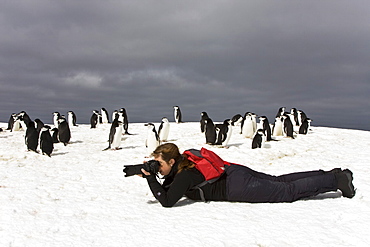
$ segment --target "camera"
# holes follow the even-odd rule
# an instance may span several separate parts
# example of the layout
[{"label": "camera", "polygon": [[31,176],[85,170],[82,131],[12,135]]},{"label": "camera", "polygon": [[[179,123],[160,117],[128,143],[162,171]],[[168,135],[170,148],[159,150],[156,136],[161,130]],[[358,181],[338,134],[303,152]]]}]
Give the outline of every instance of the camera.
[{"label": "camera", "polygon": [[154,160],[149,160],[143,164],[131,165],[124,165],[125,169],[124,167],[123,172],[125,173],[125,177],[136,175],[144,175],[141,171],[142,167],[145,171],[155,174],[159,172],[160,163],[158,161]]}]

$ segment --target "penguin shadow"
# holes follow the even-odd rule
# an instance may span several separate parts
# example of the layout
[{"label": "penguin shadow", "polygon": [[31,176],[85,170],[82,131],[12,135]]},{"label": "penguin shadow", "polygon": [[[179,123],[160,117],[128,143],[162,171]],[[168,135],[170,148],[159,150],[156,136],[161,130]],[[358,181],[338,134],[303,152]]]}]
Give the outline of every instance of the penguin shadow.
[{"label": "penguin shadow", "polygon": [[[185,198],[181,200],[176,203],[173,207],[181,207],[189,205],[196,203],[196,201],[186,198]],[[157,200],[150,200],[146,202],[148,203],[146,204],[156,204],[160,202]]]},{"label": "penguin shadow", "polygon": [[68,152],[53,152],[51,155],[51,157],[55,156],[64,155],[68,154]]},{"label": "penguin shadow", "polygon": [[74,144],[79,143],[83,143],[83,141],[79,140],[75,140],[77,141],[71,141],[67,144]]},{"label": "penguin shadow", "polygon": [[271,147],[271,145],[267,143],[265,143],[263,148],[268,149],[272,148]]},{"label": "penguin shadow", "polygon": [[126,146],[124,147],[119,148],[121,149],[132,149],[139,148],[142,146]]},{"label": "penguin shadow", "polygon": [[237,147],[241,147],[240,146],[244,144],[242,143],[232,143],[234,144],[229,144],[225,147],[220,146],[222,147],[221,148]]}]

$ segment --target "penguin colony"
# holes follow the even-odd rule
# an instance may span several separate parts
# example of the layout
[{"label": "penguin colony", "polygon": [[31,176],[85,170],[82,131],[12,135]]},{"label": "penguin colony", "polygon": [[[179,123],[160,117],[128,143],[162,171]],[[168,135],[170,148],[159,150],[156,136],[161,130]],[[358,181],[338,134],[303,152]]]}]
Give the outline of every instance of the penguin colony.
[{"label": "penguin colony", "polygon": [[[240,126],[240,133],[243,137],[252,139],[252,149],[259,148],[263,148],[266,142],[275,141],[280,137],[284,137],[294,139],[299,134],[307,134],[310,128],[311,119],[301,110],[293,108],[287,113],[285,106],[278,109],[273,124],[270,124],[266,116],[258,116],[254,113],[247,111],[244,115],[238,114],[229,119],[225,119],[222,123],[214,123],[207,112],[200,112],[200,132],[204,134],[205,138],[205,144],[228,148],[232,133],[232,126]],[[70,143],[71,135],[70,126],[78,127],[77,122],[76,114],[72,111],[67,112],[68,118],[58,112],[53,112],[52,117],[54,126],[45,125],[40,119],[35,119],[34,122],[24,110],[19,113],[12,113],[9,119],[7,130],[12,131],[25,130],[25,143],[27,150],[42,154],[51,157],[54,147],[58,143],[62,143],[65,147]],[[104,107],[99,110],[92,110],[92,114],[90,120],[90,129],[96,128],[101,124],[111,124],[110,131],[108,135],[108,147],[102,150],[117,150],[121,149],[121,141],[123,135],[131,135],[128,131],[128,118],[125,108],[121,108],[112,112],[112,116],[110,121],[108,112]],[[145,141],[145,145],[147,149],[147,157],[149,157],[152,151],[160,144],[168,141],[170,129],[170,122],[167,117],[163,117],[157,132],[154,123],[146,123],[147,131],[147,137]],[[182,114],[179,106],[174,106],[174,122],[178,124],[182,123]]]}]

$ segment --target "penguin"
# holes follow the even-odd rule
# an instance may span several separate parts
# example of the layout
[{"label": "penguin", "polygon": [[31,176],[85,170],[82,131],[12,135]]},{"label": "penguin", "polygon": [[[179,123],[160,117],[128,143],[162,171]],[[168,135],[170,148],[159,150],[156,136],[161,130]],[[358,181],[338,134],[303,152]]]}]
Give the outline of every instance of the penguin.
[{"label": "penguin", "polygon": [[310,118],[306,118],[305,121],[304,119],[300,127],[299,128],[299,134],[307,134],[310,126],[310,124],[312,120]]},{"label": "penguin", "polygon": [[302,110],[298,110],[297,113],[298,113],[298,117],[299,127],[307,117],[307,116]]},{"label": "penguin", "polygon": [[182,114],[179,106],[175,106],[173,107],[174,109],[174,115],[175,121],[177,124],[182,123]]},{"label": "penguin", "polygon": [[13,129],[13,127],[17,117],[17,114],[16,113],[12,113],[10,116],[9,120],[8,121],[8,126],[6,130],[8,130],[12,131]]},{"label": "penguin", "polygon": [[272,131],[272,136],[283,136],[283,118],[280,116],[279,116],[275,118],[275,120]]},{"label": "penguin", "polygon": [[128,134],[129,136],[128,127],[128,118],[127,113],[125,108],[120,108],[119,113],[122,118],[120,121],[124,124],[123,125],[124,134]]},{"label": "penguin", "polygon": [[253,138],[255,132],[254,129],[254,123],[252,117],[252,113],[248,112],[247,112],[244,117],[242,124],[242,133],[245,138]]},{"label": "penguin", "polygon": [[261,116],[260,118],[259,116],[260,124],[260,128],[263,129],[264,132],[266,137],[266,141],[270,141],[272,140],[271,135],[271,128],[268,120],[266,116]]},{"label": "penguin", "polygon": [[161,142],[165,142],[169,139],[168,138],[170,127],[169,120],[165,117],[163,117],[160,125],[158,131],[159,138]]},{"label": "penguin", "polygon": [[58,121],[61,116],[59,112],[54,112],[53,115],[53,121],[54,127],[56,127],[57,129],[58,125]]},{"label": "penguin", "polygon": [[11,133],[13,131],[20,131],[21,129],[21,125],[20,121],[21,122],[19,118],[18,119],[18,114],[16,114],[13,125],[13,129],[12,127]]},{"label": "penguin", "polygon": [[298,115],[297,109],[295,108],[291,108],[290,115],[289,114],[292,123],[294,127],[295,126],[299,126]]},{"label": "penguin", "polygon": [[257,130],[257,119],[256,121],[257,115],[255,113],[251,113],[251,116],[253,128],[253,132],[254,134]]},{"label": "penguin", "polygon": [[49,131],[51,126],[45,125],[44,126],[41,130],[40,137],[40,147],[43,155],[45,154],[51,157],[51,154],[54,148],[53,141]]},{"label": "penguin", "polygon": [[103,124],[107,124],[109,123],[109,119],[108,110],[107,112],[106,108],[102,107],[104,108],[101,108],[100,113],[102,117],[102,122]]},{"label": "penguin", "polygon": [[231,125],[234,126],[235,126],[239,124],[243,121],[243,116],[241,114],[237,114],[233,116],[231,120]]},{"label": "penguin", "polygon": [[287,108],[283,107],[280,107],[278,110],[277,114],[276,114],[275,118],[283,116],[285,113],[285,109]]},{"label": "penguin", "polygon": [[68,122],[69,126],[77,126],[76,121],[77,123],[76,114],[72,111],[68,111]]},{"label": "penguin", "polygon": [[37,118],[37,119],[34,120],[35,125],[38,132],[40,132],[42,128],[44,125],[44,124],[41,120]]},{"label": "penguin", "polygon": [[89,128],[96,128],[98,123],[99,123],[99,112],[97,110],[93,110],[93,113],[90,119],[90,123],[91,127]]},{"label": "penguin", "polygon": [[22,129],[26,131],[28,124],[32,121],[29,116],[25,111],[20,111],[22,112],[18,113],[18,117],[19,121],[20,124]]},{"label": "penguin", "polygon": [[294,135],[293,125],[291,121],[289,116],[286,114],[285,114],[281,117],[283,117],[283,133],[285,137],[289,137],[293,139],[294,139],[293,133]]},{"label": "penguin", "polygon": [[25,142],[27,146],[27,150],[29,151],[33,151],[37,153],[37,149],[39,141],[39,132],[36,128],[35,126],[35,122],[32,122],[32,121],[28,124],[25,137]]},{"label": "penguin", "polygon": [[122,136],[122,122],[117,119],[119,118],[116,118],[112,121],[109,136],[109,146],[105,149],[104,150],[112,149],[113,150],[118,150],[122,148],[120,148]]},{"label": "penguin", "polygon": [[266,140],[266,136],[263,129],[258,129],[255,134],[252,141],[252,149],[259,148],[264,148],[264,145]]},{"label": "penguin", "polygon": [[153,123],[148,123],[144,125],[147,126],[147,136],[146,143],[147,153],[147,157],[149,157],[154,150],[160,145],[160,140],[154,125]]},{"label": "penguin", "polygon": [[51,131],[51,132],[53,143],[58,143],[60,142],[58,138],[58,128],[55,128],[55,127],[49,131]]},{"label": "penguin", "polygon": [[58,137],[59,141],[63,143],[65,147],[69,142],[71,137],[71,134],[70,129],[68,123],[65,118],[61,118],[57,121],[59,122],[58,133]]},{"label": "penguin", "polygon": [[209,118],[205,120],[205,130],[206,144],[214,145],[216,142],[217,135],[215,126],[211,118]]},{"label": "penguin", "polygon": [[231,120],[229,119],[224,120],[224,121],[222,125],[219,125],[219,129],[217,141],[216,145],[220,145],[223,147],[227,147],[229,141],[232,134],[232,129]]},{"label": "penguin", "polygon": [[205,120],[209,118],[208,114],[206,113],[208,112],[201,112],[201,118],[200,123],[201,133],[204,133],[205,131],[205,126],[206,122]]}]

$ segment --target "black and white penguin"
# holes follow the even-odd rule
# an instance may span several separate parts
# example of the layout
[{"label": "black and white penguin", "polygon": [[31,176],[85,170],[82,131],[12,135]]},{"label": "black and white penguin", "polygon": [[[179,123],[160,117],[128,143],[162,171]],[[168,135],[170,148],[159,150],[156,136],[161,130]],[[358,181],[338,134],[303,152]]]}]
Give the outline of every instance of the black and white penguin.
[{"label": "black and white penguin", "polygon": [[149,157],[154,150],[160,145],[160,140],[154,125],[153,123],[148,123],[144,125],[147,126],[147,136],[145,146],[146,144],[147,152],[147,157]]},{"label": "black and white penguin", "polygon": [[22,112],[18,113],[18,116],[17,117],[21,126],[22,129],[26,131],[27,129],[28,124],[32,121],[29,116],[25,111],[21,111]]},{"label": "black and white penguin", "polygon": [[289,116],[286,114],[282,116],[283,118],[283,133],[285,137],[289,137],[293,139],[294,139],[294,132],[293,125],[291,121]]},{"label": "black and white penguin", "polygon": [[307,117],[307,115],[301,110],[299,110],[297,111],[298,115],[299,127]]},{"label": "black and white penguin", "polygon": [[161,121],[161,123],[159,127],[158,132],[159,138],[161,142],[166,142],[168,139],[169,134],[170,126],[169,120],[165,117],[163,117]]},{"label": "black and white penguin", "polygon": [[216,145],[220,145],[223,147],[227,147],[229,141],[232,134],[232,128],[231,121],[230,119],[226,119],[223,123],[224,124],[218,125],[219,130]]},{"label": "black and white penguin", "polygon": [[205,131],[206,118],[207,120],[209,117],[207,113],[208,112],[201,112],[201,116],[200,125],[201,133],[204,133]]},{"label": "black and white penguin", "polygon": [[37,149],[39,141],[39,132],[36,128],[35,126],[35,122],[32,121],[28,123],[28,124],[25,136],[25,142],[27,146],[27,150],[37,152]]},{"label": "black and white penguin", "polygon": [[[102,122],[103,124],[107,124],[109,123],[109,119],[108,110],[107,112],[106,108],[102,107],[104,108],[101,108],[100,113],[102,118]],[[112,121],[114,120],[113,118]]]},{"label": "black and white penguin", "polygon": [[283,116],[285,113],[285,111],[286,107],[280,107],[278,110],[277,114],[276,114],[275,118]]},{"label": "black and white penguin", "polygon": [[6,130],[8,130],[12,131],[13,129],[14,124],[17,118],[17,114],[16,113],[12,113],[8,121],[8,126]]},{"label": "black and white penguin", "polygon": [[44,125],[44,124],[41,120],[37,118],[37,119],[34,120],[35,126],[37,131],[40,132],[42,128]]},{"label": "black and white penguin", "polygon": [[60,142],[64,144],[65,147],[69,142],[71,137],[71,134],[68,122],[67,121],[65,118],[61,118],[57,121],[59,122],[58,133],[58,138]]},{"label": "black and white penguin", "polygon": [[272,131],[272,136],[283,136],[283,119],[280,115],[279,117],[276,117],[275,120]]},{"label": "black and white penguin", "polygon": [[62,115],[58,112],[54,112],[53,115],[53,121],[54,127],[58,128],[58,121],[61,116]]},{"label": "black and white penguin", "polygon": [[216,128],[211,118],[209,118],[205,120],[205,130],[206,144],[214,145],[216,142],[217,135],[216,130]]},{"label": "black and white penguin", "polygon": [[115,121],[113,120],[119,117],[118,110],[114,110],[112,114],[112,121]]},{"label": "black and white penguin", "polygon": [[99,123],[99,112],[97,110],[93,110],[93,113],[90,119],[90,122],[91,128],[96,128],[98,123]]},{"label": "black and white penguin", "polygon": [[53,141],[53,143],[58,143],[60,142],[58,138],[59,138],[58,135],[58,128],[54,128],[56,127],[53,128],[50,130]]},{"label": "black and white penguin", "polygon": [[241,124],[242,120],[243,122],[243,116],[241,114],[237,114],[233,116],[231,120],[231,125],[234,126]]},{"label": "black and white penguin", "polygon": [[289,114],[292,123],[294,127],[295,126],[299,126],[298,115],[297,109],[295,108],[291,108],[290,115]]},{"label": "black and white penguin", "polygon": [[300,127],[299,128],[299,134],[307,134],[310,127],[310,124],[312,120],[309,118],[305,118],[302,123]]},{"label": "black and white penguin", "polygon": [[46,125],[43,125],[45,126],[41,129],[40,138],[40,146],[42,153],[47,155],[50,157],[53,150],[54,149],[53,140],[50,134],[50,126]]},{"label": "black and white penguin", "polygon": [[76,115],[73,111],[68,111],[68,122],[69,126],[77,126],[77,122],[76,124],[77,120]]},{"label": "black and white penguin", "polygon": [[263,129],[258,129],[255,134],[252,141],[252,149],[259,148],[263,148],[266,140],[266,136]]},{"label": "black and white penguin", "polygon": [[119,113],[120,118],[121,118],[123,119],[118,119],[122,122],[123,126],[124,134],[129,134],[128,129],[128,123],[129,125],[127,113],[125,108],[120,108]]},{"label": "black and white penguin", "polygon": [[243,120],[241,130],[242,128],[241,134],[246,138],[253,138],[255,132],[254,129],[254,124],[252,116],[252,113],[248,112],[247,112],[244,117]]},{"label": "black and white penguin", "polygon": [[116,118],[112,121],[109,136],[109,144],[107,148],[103,150],[113,149],[111,150],[119,150],[120,148],[122,137],[122,122],[117,119],[119,118]]},{"label": "black and white penguin", "polygon": [[176,123],[178,124],[182,122],[182,114],[179,106],[175,106],[173,107],[174,109],[174,118]]},{"label": "black and white penguin", "polygon": [[263,130],[266,136],[266,141],[270,141],[272,140],[271,135],[271,128],[268,120],[266,116],[261,116],[260,118],[259,116],[260,125],[260,129],[264,129]]}]

